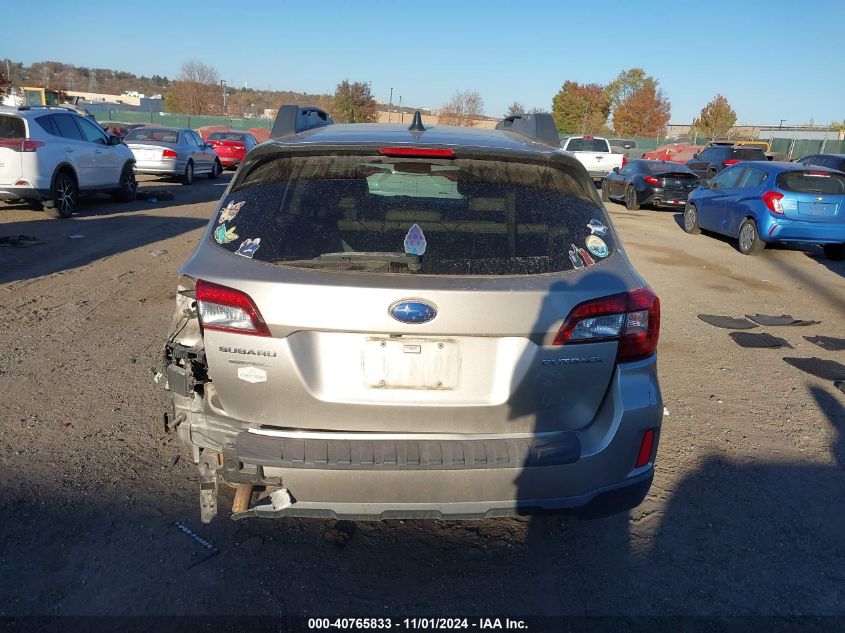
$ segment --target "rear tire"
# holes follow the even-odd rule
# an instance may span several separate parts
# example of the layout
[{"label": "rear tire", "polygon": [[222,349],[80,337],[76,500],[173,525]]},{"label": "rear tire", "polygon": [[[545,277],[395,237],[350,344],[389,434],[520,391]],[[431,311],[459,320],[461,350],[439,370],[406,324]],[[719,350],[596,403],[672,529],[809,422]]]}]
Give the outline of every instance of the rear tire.
[{"label": "rear tire", "polygon": [[741,253],[747,255],[757,255],[765,249],[765,243],[760,239],[758,229],[755,221],[751,219],[745,219],[740,226],[738,241],[738,248]]},{"label": "rear tire", "polygon": [[602,180],[601,187],[601,198],[603,202],[609,202],[609,196],[607,190],[607,184],[605,180]]},{"label": "rear tire", "polygon": [[698,222],[697,213],[697,209],[694,204],[687,203],[683,218],[684,222],[683,229],[689,234],[700,234],[701,230]]},{"label": "rear tire", "polygon": [[219,160],[215,158],[212,168],[211,172],[208,174],[208,178],[213,180],[217,178],[223,171],[222,166]]},{"label": "rear tire", "polygon": [[68,171],[62,170],[55,175],[51,189],[51,198],[43,203],[43,207],[46,214],[50,217],[58,219],[71,217],[77,208],[79,192],[76,182],[72,174]]},{"label": "rear tire", "polygon": [[181,179],[183,185],[192,185],[194,178],[194,167],[192,161],[188,161],[186,165],[185,171]]},{"label": "rear tire", "polygon": [[825,256],[828,259],[836,261],[842,261],[845,257],[845,244],[827,244],[822,246]]},{"label": "rear tire", "polygon": [[637,200],[636,190],[631,186],[627,186],[625,194],[625,205],[626,209],[631,210],[639,210],[640,206]]},{"label": "rear tire", "polygon": [[127,203],[135,201],[137,193],[137,182],[135,178],[134,169],[131,164],[127,164],[122,171],[119,183],[119,192],[114,194],[114,198],[120,202]]}]

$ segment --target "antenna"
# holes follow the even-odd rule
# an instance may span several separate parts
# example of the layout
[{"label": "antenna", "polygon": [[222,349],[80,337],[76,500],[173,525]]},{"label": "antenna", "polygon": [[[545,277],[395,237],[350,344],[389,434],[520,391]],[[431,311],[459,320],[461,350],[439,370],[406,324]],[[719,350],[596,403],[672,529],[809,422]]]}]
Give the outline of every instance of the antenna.
[{"label": "antenna", "polygon": [[416,110],[414,114],[412,122],[408,129],[410,131],[417,131],[422,132],[426,130],[422,122],[420,110]]}]

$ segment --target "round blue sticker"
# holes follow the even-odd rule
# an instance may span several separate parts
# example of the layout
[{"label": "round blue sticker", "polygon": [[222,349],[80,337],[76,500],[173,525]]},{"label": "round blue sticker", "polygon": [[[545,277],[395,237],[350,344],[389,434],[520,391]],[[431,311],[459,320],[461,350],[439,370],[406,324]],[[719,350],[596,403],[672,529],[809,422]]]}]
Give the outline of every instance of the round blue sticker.
[{"label": "round blue sticker", "polygon": [[595,235],[591,235],[586,238],[586,245],[589,252],[597,257],[603,258],[608,256],[609,252],[607,245],[601,238]]}]

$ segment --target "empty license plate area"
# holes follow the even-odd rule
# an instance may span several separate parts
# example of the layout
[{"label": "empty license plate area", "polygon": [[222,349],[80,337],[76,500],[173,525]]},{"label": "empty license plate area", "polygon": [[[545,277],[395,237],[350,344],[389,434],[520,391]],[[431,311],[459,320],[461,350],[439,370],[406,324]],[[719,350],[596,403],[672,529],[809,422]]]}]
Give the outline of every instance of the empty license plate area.
[{"label": "empty license plate area", "polygon": [[461,363],[460,348],[456,341],[450,340],[395,338],[391,339],[373,338],[365,342],[362,362],[365,383],[369,388],[446,390],[458,388]]},{"label": "empty license plate area", "polygon": [[799,202],[799,214],[821,217],[833,217],[836,213],[836,204],[815,202]]}]

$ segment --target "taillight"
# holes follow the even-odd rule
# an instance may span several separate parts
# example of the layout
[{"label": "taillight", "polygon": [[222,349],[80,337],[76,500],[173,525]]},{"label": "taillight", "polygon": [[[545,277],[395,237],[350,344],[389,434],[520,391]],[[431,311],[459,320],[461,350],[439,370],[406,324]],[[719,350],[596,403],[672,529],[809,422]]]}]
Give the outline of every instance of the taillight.
[{"label": "taillight", "polygon": [[177,158],[177,153],[173,150],[168,149],[164,149],[162,152],[162,158]]},{"label": "taillight", "polygon": [[384,156],[394,157],[427,158],[454,158],[455,155],[453,150],[445,148],[431,148],[409,147],[383,147],[379,149],[379,153]]},{"label": "taillight", "polygon": [[236,144],[232,146],[236,150],[243,150],[245,149],[244,145],[240,144]]},{"label": "taillight", "polygon": [[778,214],[784,214],[783,208],[781,200],[785,197],[782,193],[775,191],[768,191],[763,193],[761,197],[768,209],[772,212]]},{"label": "taillight", "polygon": [[651,459],[652,451],[653,453],[655,431],[652,429],[645,431],[634,467],[641,467],[647,465]]},{"label": "taillight", "polygon": [[728,159],[723,161],[723,166],[726,167],[732,165],[738,164],[740,161],[736,159]]},{"label": "taillight", "polygon": [[556,335],[553,344],[560,345],[616,340],[620,341],[616,359],[621,362],[628,362],[646,358],[655,352],[659,336],[660,316],[659,299],[650,288],[644,287],[634,291],[588,301],[578,305],[571,311]]},{"label": "taillight", "polygon": [[32,139],[0,139],[0,147],[19,152],[35,152],[40,147],[44,146],[45,142]]},{"label": "taillight", "polygon": [[270,336],[269,330],[253,300],[245,293],[228,287],[197,279],[196,286],[196,295],[199,311],[200,322],[206,330],[212,330],[262,336]]},{"label": "taillight", "polygon": [[660,181],[659,179],[652,176],[646,176],[642,179],[647,183],[653,185],[660,185]]}]

